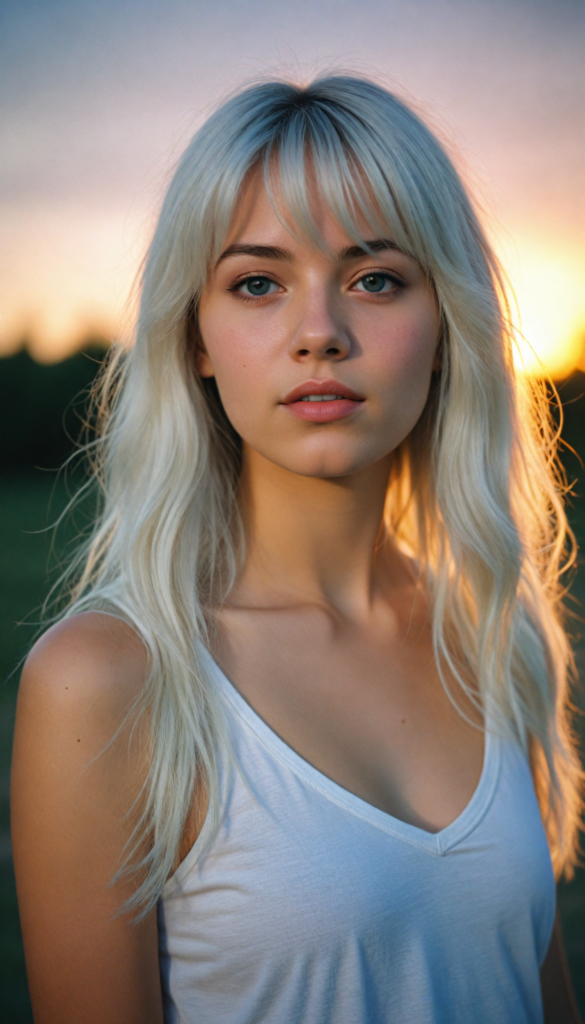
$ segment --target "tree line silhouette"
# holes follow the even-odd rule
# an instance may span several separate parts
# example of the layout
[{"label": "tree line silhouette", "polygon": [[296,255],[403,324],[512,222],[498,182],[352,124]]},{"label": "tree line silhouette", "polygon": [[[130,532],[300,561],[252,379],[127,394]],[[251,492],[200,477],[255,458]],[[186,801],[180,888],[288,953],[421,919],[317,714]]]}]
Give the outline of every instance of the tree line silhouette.
[{"label": "tree line silhouette", "polygon": [[72,452],[79,439],[90,389],[105,353],[104,345],[90,339],[76,354],[58,363],[46,365],[36,362],[25,348],[8,357],[0,358],[0,474],[29,474],[38,469],[49,470],[58,469]]}]

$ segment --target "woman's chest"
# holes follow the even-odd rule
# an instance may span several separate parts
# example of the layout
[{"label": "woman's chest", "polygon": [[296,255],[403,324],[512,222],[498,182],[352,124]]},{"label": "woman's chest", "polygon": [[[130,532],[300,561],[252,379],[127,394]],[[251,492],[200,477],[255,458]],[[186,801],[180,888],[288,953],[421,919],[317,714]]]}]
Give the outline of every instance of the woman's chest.
[{"label": "woman's chest", "polygon": [[[470,726],[453,706],[438,676],[428,630],[414,627],[410,635],[364,635],[326,628],[313,613],[306,623],[270,622],[270,632],[264,635],[264,629],[232,630],[220,649],[221,666],[243,697],[275,732],[305,760],[342,787],[389,814],[432,832],[445,827],[459,815],[471,798],[480,777],[483,760],[483,736],[478,716]],[[467,714],[475,714],[463,692],[453,684],[453,692]]]}]

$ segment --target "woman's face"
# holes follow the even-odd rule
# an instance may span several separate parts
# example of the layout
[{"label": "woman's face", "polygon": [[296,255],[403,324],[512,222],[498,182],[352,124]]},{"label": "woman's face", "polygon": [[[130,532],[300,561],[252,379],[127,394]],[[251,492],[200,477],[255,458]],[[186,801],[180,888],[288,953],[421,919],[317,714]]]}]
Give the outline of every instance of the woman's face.
[{"label": "woman's face", "polygon": [[427,400],[439,333],[439,315],[435,295],[419,265],[386,240],[365,238],[377,252],[373,257],[358,248],[323,205],[314,201],[316,225],[332,256],[294,238],[276,216],[259,175],[250,181],[226,240],[224,250],[207,283],[199,304],[199,324],[202,346],[197,368],[203,377],[214,377],[228,418],[246,446],[285,469],[305,476],[340,477],[358,472],[389,456],[416,424]]}]

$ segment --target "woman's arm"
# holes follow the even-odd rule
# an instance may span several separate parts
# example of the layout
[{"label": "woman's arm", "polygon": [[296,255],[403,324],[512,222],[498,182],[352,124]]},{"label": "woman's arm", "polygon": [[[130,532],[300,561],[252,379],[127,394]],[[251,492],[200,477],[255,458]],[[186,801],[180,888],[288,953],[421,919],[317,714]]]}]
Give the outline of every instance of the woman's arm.
[{"label": "woman's arm", "polygon": [[138,729],[130,746],[130,730],[125,728],[108,750],[98,757],[116,730],[144,681],[146,657],[141,643],[129,627],[109,616],[89,613],[55,626],[37,644],[24,667],[18,701],[12,776],[12,830],[17,887],[29,983],[35,1024],[163,1024],[155,912],[137,926],[125,916],[114,916],[132,890],[128,882],[109,887],[133,825],[126,815],[145,777]]},{"label": "woman's arm", "polygon": [[543,998],[545,1024],[581,1024],[581,1019],[574,998],[571,981],[565,954],[560,923],[557,915],[548,952],[541,970],[541,982]]}]

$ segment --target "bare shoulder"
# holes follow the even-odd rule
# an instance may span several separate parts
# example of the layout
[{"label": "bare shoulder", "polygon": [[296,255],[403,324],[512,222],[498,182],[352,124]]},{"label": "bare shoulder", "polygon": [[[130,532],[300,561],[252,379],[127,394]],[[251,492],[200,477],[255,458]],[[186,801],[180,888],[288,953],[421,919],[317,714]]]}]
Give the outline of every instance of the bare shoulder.
[{"label": "bare shoulder", "polygon": [[20,707],[32,700],[44,713],[53,709],[66,719],[69,712],[82,711],[98,718],[107,717],[117,718],[127,710],[144,685],[148,667],[148,653],[140,637],[128,624],[113,616],[96,612],[88,612],[61,621],[52,627],[36,642],[25,663],[22,674],[19,697]]},{"label": "bare shoulder", "polygon": [[128,689],[139,686],[144,679],[147,659],[146,648],[136,631],[119,617],[99,612],[86,612],[81,614],[62,620],[45,632],[34,645],[25,663],[24,675],[35,677],[40,673],[51,675],[72,669],[76,672],[80,669],[97,679],[102,679],[105,685],[116,679],[126,680]]},{"label": "bare shoulder", "polygon": [[146,648],[134,630],[121,620],[113,616],[90,612],[61,621],[46,632],[35,644],[24,665],[18,697],[13,758],[13,789],[18,790],[18,782],[25,777],[43,775],[48,780],[51,772],[79,778],[96,757],[103,770],[123,770],[124,783],[129,786],[145,773],[141,755],[144,719],[129,748],[128,743],[136,717],[132,712],[147,676],[148,658]]},{"label": "bare shoulder", "polygon": [[13,753],[11,817],[14,858],[21,921],[35,1021],[128,1021],[161,1022],[163,1016],[159,981],[156,917],[153,912],[137,927],[117,913],[133,892],[134,880],[124,877],[113,883],[137,823],[138,801],[148,768],[148,733],[142,730],[144,720],[129,713],[145,682],[148,665],[147,651],[136,633],[119,619],[98,613],[88,613],[60,622],[40,638],[25,663],[19,692]]}]

